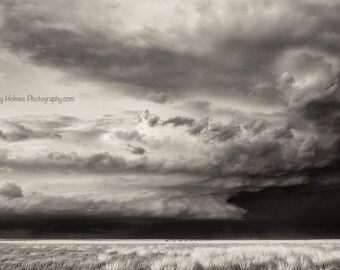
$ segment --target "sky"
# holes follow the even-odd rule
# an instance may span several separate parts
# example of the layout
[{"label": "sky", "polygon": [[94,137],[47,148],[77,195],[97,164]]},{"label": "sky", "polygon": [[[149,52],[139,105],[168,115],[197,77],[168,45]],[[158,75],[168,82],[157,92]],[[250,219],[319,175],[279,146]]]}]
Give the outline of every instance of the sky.
[{"label": "sky", "polygon": [[68,0],[0,0],[0,237],[111,238],[340,238],[340,181],[339,177],[340,139],[340,29],[339,24],[340,2],[329,0],[248,1],[244,0],[211,1],[207,0],[176,1],[138,0],[112,1]]}]

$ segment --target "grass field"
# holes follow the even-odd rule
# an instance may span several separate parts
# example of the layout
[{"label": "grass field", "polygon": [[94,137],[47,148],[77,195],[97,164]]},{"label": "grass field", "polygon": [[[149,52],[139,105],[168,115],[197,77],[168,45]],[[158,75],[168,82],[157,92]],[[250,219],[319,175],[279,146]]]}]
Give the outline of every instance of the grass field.
[{"label": "grass field", "polygon": [[220,270],[224,269],[235,270],[249,269],[253,270],[268,269],[272,270],[277,269],[301,270],[308,269],[326,269],[331,270],[340,269],[340,241],[332,240],[326,241],[169,241],[61,241],[56,240],[52,241],[0,241],[0,270],[48,270],[63,269],[72,270],[77,269],[85,270],[92,269],[115,270],[140,270],[144,269],[157,270],[173,270],[177,269],[190,270]]}]

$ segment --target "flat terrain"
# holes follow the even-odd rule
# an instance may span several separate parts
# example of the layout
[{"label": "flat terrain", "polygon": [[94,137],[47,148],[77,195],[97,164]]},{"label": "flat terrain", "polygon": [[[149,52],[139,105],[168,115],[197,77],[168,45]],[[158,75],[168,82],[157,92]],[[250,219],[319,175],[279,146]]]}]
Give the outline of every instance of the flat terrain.
[{"label": "flat terrain", "polygon": [[340,241],[334,240],[304,241],[161,241],[63,241],[59,240],[39,241],[8,241],[2,240],[0,244],[0,270],[48,270],[63,269],[72,270],[77,269],[85,270],[92,269],[115,270],[122,269],[135,270],[139,269],[162,270],[172,270],[176,269],[191,270],[202,270],[209,269],[213,270],[232,269],[240,270],[245,269],[258,270],[263,269],[287,269],[291,270],[318,269],[340,269]]}]

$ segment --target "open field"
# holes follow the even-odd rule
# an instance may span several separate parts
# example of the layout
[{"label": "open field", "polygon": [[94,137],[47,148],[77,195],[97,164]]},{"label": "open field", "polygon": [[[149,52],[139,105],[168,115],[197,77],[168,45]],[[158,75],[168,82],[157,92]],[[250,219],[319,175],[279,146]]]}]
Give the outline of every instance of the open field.
[{"label": "open field", "polygon": [[67,241],[56,240],[52,241],[0,241],[0,270],[49,270],[62,269],[73,270],[77,269],[87,270],[92,269],[115,270],[140,270],[144,269],[157,270],[173,270],[177,269],[192,270],[252,269],[253,270],[268,269],[272,270],[277,269],[301,270],[308,269],[326,269],[331,270],[340,269],[340,241],[335,240],[315,241],[160,241]]}]

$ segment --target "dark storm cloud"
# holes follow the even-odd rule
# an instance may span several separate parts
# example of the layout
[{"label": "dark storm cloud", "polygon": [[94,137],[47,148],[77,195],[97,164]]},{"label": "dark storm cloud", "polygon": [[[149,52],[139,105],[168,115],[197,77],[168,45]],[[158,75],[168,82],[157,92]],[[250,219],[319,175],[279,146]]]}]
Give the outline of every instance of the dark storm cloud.
[{"label": "dark storm cloud", "polygon": [[251,132],[252,136],[255,136],[264,131],[265,131],[268,124],[268,121],[267,121],[263,119],[250,119],[246,121],[244,125],[245,130],[249,130]]},{"label": "dark storm cloud", "polygon": [[294,137],[290,128],[288,127],[284,127],[282,128],[277,128],[273,131],[273,135],[274,139],[278,139],[282,138],[289,139]]},{"label": "dark storm cloud", "polygon": [[[15,215],[3,215],[0,224],[0,237],[10,239],[139,239],[143,240],[148,239],[172,239],[179,241],[178,239],[198,240],[227,239],[235,240],[264,239],[271,240],[275,239],[280,240],[285,239],[287,240],[298,239],[304,240],[309,239],[336,239],[340,237],[338,229],[340,225],[340,220],[335,216],[326,218],[331,222],[325,223],[319,214],[315,219],[305,219],[300,215],[296,222],[290,220],[289,222],[279,221],[267,221],[221,220],[181,220],[173,218],[137,218],[139,217],[115,218],[101,216],[94,218],[90,216],[76,215],[68,216],[34,215],[28,219],[26,215]],[[309,207],[306,211],[313,211],[313,207]],[[26,229],[22,229],[24,225]]]},{"label": "dark storm cloud", "polygon": [[144,155],[146,152],[145,148],[144,148],[140,146],[135,146],[129,145],[130,149],[130,151],[132,154],[139,155]]},{"label": "dark storm cloud", "polygon": [[208,127],[209,123],[209,118],[204,118],[199,121],[196,121],[194,125],[192,125],[192,127],[188,129],[188,133],[192,135],[197,135],[199,134]]},{"label": "dark storm cloud", "polygon": [[195,120],[193,118],[187,117],[177,116],[168,119],[163,122],[163,125],[171,124],[175,127],[180,126],[191,126],[194,124]]},{"label": "dark storm cloud", "polygon": [[334,80],[332,84],[325,89],[327,91],[331,90],[330,94],[324,98],[320,98],[316,100],[312,100],[304,105],[299,111],[303,117],[315,124],[323,132],[340,134],[340,89],[339,80],[340,74]]},{"label": "dark storm cloud", "polygon": [[195,119],[187,117],[176,116],[176,117],[171,118],[162,122],[163,125],[171,124],[175,127],[182,126],[189,126],[188,133],[192,135],[200,135],[207,140],[225,141],[232,138],[238,134],[241,130],[239,125],[234,122],[230,124],[226,125],[219,123],[215,123],[211,122],[209,118],[203,118],[197,121]]},{"label": "dark storm cloud", "polygon": [[[340,93],[339,74],[333,75],[331,70],[324,73],[319,73],[313,84],[308,85],[302,89],[305,95],[296,97],[298,95],[293,92],[290,104],[290,111],[295,113],[297,119],[301,118],[310,125],[314,126],[316,130],[315,135],[321,139],[326,136],[332,135],[333,139],[339,136],[340,132],[339,126],[340,116]],[[297,87],[294,77],[291,77],[291,81],[290,85],[284,87],[286,91],[294,91]],[[314,58],[314,67],[320,65],[321,61],[316,62]],[[292,121],[292,125],[296,125],[293,119]],[[301,119],[297,124],[301,126]]]},{"label": "dark storm cloud", "polygon": [[308,119],[316,122],[317,126],[328,129],[328,131],[336,133],[340,133],[340,102],[330,98],[329,100],[311,102],[304,108],[303,115]]},{"label": "dark storm cloud", "polygon": [[241,132],[241,129],[239,125],[235,122],[228,124],[215,123],[213,122],[208,118],[202,118],[202,119],[191,124],[191,127],[186,131],[191,135],[195,136],[199,136],[202,138],[207,141],[218,141],[222,142],[231,139],[236,136]]},{"label": "dark storm cloud", "polygon": [[[5,18],[2,30],[2,41],[14,50],[28,52],[32,61],[65,69],[82,77],[86,76],[103,82],[123,82],[148,87],[170,87],[182,83],[190,68],[196,65],[200,61],[193,56],[183,54],[178,54],[166,48],[162,48],[155,44],[144,47],[139,46],[134,38],[128,37],[109,36],[111,34],[88,28],[73,30],[51,27],[59,19],[53,17],[52,21],[43,14],[36,13],[34,9],[25,9],[25,5],[18,4],[13,6],[5,5]],[[152,99],[165,100],[161,96],[156,98],[153,94]],[[35,24],[48,24],[42,28]],[[24,10],[29,13],[24,14]],[[48,26],[50,21],[52,25]],[[168,65],[171,69],[166,68]]]},{"label": "dark storm cloud", "polygon": [[150,127],[152,127],[156,126],[159,122],[160,119],[159,116],[153,115],[155,116],[151,116],[149,117],[147,122]]},{"label": "dark storm cloud", "polygon": [[211,125],[207,131],[207,138],[208,136],[209,140],[226,141],[230,139],[231,139],[239,134],[241,130],[239,126],[234,124],[228,125],[224,125],[217,123],[215,123]]},{"label": "dark storm cloud", "polygon": [[51,215],[43,212],[36,212],[29,215],[23,212],[13,213],[2,212],[2,217],[0,221],[0,236],[12,238],[38,238],[54,238],[71,236],[73,238],[129,238],[133,239],[140,238],[153,238],[158,239],[162,238],[187,239],[250,239],[305,239],[315,238],[328,239],[335,238],[340,236],[338,228],[340,224],[339,215],[336,215],[339,198],[339,188],[314,190],[308,185],[299,186],[267,188],[260,192],[244,192],[227,200],[231,203],[249,209],[242,220],[219,219],[211,220],[202,219],[194,220],[185,220],[174,217],[145,217],[131,216],[119,217],[111,216],[106,213],[99,213],[93,218],[93,210],[90,215],[85,212],[62,211],[55,215]]},{"label": "dark storm cloud", "polygon": [[[179,29],[169,29],[170,32],[187,46],[188,50],[181,50],[163,44],[164,35],[161,31],[145,30],[132,36],[128,34],[124,35],[113,30],[101,30],[89,24],[66,13],[62,16],[48,8],[48,4],[42,5],[36,1],[31,0],[26,2],[6,1],[2,2],[3,16],[1,31],[1,39],[5,46],[17,52],[26,53],[33,62],[67,70],[77,76],[90,78],[104,82],[121,82],[146,87],[130,94],[141,95],[143,91],[151,92],[147,88],[168,89],[180,95],[186,89],[209,89],[216,93],[227,93],[238,96],[247,96],[254,92],[261,99],[278,102],[277,92],[270,90],[275,87],[275,77],[268,69],[284,51],[293,48],[311,48],[338,55],[339,28],[337,23],[340,4],[329,1],[325,4],[315,1],[304,1],[296,3],[295,1],[275,2],[261,1],[257,2],[245,1],[234,2],[221,7],[217,5],[205,10],[197,9],[201,17],[194,32],[187,36]],[[165,101],[164,95],[155,96],[153,91],[147,96],[157,102]],[[226,11],[225,17],[220,20],[213,15],[223,7]],[[201,42],[209,53],[200,52],[196,47],[197,39]],[[52,7],[62,9],[64,2],[58,1]],[[265,80],[266,86],[260,86]]]},{"label": "dark storm cloud", "polygon": [[[221,217],[235,219],[239,219],[244,212],[244,210],[230,204],[226,204],[224,197],[212,196],[208,194],[197,194],[193,192],[185,194],[181,191],[177,189],[173,190],[171,197],[168,190],[159,189],[158,192],[147,196],[135,196],[131,199],[127,200],[117,200],[113,197],[104,199],[98,198],[95,199],[73,196],[69,193],[68,196],[46,194],[39,192],[34,192],[22,194],[14,194],[7,186],[4,190],[4,196],[0,197],[0,213],[3,215],[12,214],[24,214],[29,216],[49,214],[53,216],[74,215],[98,217],[104,216],[112,218],[125,217],[162,218],[193,219],[208,218],[217,219]],[[14,185],[17,189],[21,190],[20,186]],[[152,190],[158,190],[152,187],[148,187]]]},{"label": "dark storm cloud", "polygon": [[260,237],[277,238],[287,237],[292,238],[310,237],[327,238],[333,236],[339,237],[339,232],[338,227],[340,223],[337,206],[339,203],[339,195],[340,191],[339,186],[329,187],[316,187],[310,184],[287,187],[273,187],[267,188],[259,192],[242,192],[228,201],[249,210],[244,217],[244,223],[255,230]]}]

